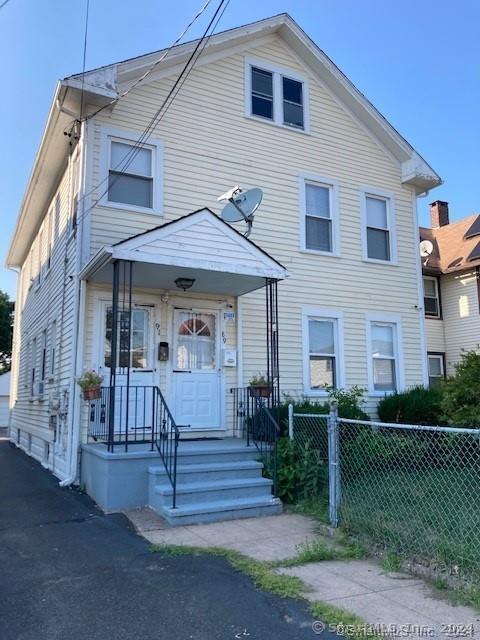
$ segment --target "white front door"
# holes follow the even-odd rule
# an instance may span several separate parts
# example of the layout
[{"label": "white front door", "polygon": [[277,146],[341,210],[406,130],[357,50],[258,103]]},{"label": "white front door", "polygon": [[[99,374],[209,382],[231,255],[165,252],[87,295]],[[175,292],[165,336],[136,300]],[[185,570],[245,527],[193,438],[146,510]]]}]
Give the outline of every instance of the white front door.
[{"label": "white front door", "polygon": [[[129,340],[128,311],[122,312],[119,319],[117,343],[117,363],[115,381],[115,427],[117,431],[124,431],[128,422],[128,430],[140,432],[151,427],[153,392],[152,388],[155,383],[153,328],[154,307],[150,305],[133,304],[132,308],[130,350],[128,348]],[[112,305],[104,305],[103,358],[104,386],[110,386],[112,321]],[[128,399],[128,418],[127,415],[127,397]],[[127,394],[127,383],[129,383],[129,389]]]},{"label": "white front door", "polygon": [[195,310],[175,309],[173,316],[173,359],[172,363],[173,391],[173,415],[178,427],[189,427],[193,429],[217,429],[221,427],[221,369],[219,365],[218,312],[209,310]]}]

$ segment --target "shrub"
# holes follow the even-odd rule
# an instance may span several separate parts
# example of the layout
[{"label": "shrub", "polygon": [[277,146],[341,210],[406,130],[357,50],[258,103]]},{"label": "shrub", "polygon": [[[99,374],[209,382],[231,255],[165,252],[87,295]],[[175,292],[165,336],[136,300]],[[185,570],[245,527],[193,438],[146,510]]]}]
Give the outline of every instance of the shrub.
[{"label": "shrub", "polygon": [[442,387],[426,388],[420,386],[416,386],[407,391],[386,396],[378,403],[377,410],[379,418],[382,422],[406,424],[433,425],[438,425],[443,424],[442,413],[442,396],[443,394]]},{"label": "shrub", "polygon": [[472,428],[480,427],[480,353],[472,351],[462,353],[460,362],[455,365],[455,375],[446,380],[443,385],[443,396],[441,404],[444,422],[454,426],[462,426]]},{"label": "shrub", "polygon": [[327,462],[321,455],[319,451],[308,446],[301,448],[287,438],[283,436],[278,443],[277,488],[278,496],[286,502],[293,503],[304,500],[313,501],[318,500],[326,495],[327,487]]}]

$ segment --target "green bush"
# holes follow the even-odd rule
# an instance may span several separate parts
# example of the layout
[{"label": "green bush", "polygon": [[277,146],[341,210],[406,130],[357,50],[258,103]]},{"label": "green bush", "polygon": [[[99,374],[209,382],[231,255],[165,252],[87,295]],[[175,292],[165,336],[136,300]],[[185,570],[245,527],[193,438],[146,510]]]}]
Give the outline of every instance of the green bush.
[{"label": "green bush", "polygon": [[453,426],[460,426],[472,428],[480,427],[480,353],[472,351],[462,353],[460,362],[455,365],[455,375],[447,379],[442,386],[443,394],[441,405],[444,421]]},{"label": "green bush", "polygon": [[421,386],[416,386],[407,391],[393,394],[389,396],[385,396],[377,405],[377,411],[380,421],[390,423],[429,425],[434,426],[444,424],[442,405],[443,387],[425,388]]},{"label": "green bush", "polygon": [[305,500],[310,501],[316,501],[325,499],[327,491],[328,478],[327,463],[318,450],[308,447],[300,447],[284,436],[278,443],[277,486],[278,497],[288,503],[293,503]]}]

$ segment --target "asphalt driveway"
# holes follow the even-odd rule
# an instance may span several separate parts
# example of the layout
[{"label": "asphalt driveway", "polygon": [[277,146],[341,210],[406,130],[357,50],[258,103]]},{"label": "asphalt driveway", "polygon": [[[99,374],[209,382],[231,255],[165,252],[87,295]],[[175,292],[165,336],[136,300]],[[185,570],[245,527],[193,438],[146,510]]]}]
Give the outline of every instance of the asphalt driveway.
[{"label": "asphalt driveway", "polygon": [[148,543],[133,531],[127,519],[121,515],[104,515],[87,496],[75,490],[59,488],[57,480],[37,463],[4,440],[0,440],[0,640],[225,640],[238,638],[252,640],[295,640],[319,638],[311,629],[312,619],[303,603],[279,598],[256,589],[248,577],[235,571],[222,559],[210,556],[163,557],[150,552]]}]

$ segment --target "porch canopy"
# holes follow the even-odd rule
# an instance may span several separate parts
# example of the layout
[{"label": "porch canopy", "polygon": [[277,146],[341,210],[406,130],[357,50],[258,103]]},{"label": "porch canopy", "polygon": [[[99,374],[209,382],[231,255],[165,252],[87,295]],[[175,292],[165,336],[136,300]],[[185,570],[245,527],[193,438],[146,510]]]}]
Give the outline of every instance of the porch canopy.
[{"label": "porch canopy", "polygon": [[123,261],[133,264],[131,272],[131,286],[167,290],[176,290],[175,280],[179,278],[194,279],[190,292],[240,296],[265,286],[267,281],[279,281],[289,276],[285,267],[254,243],[218,217],[207,207],[112,245],[103,247],[86,265],[81,272],[81,278],[99,284],[111,284],[114,279],[113,264]]}]

